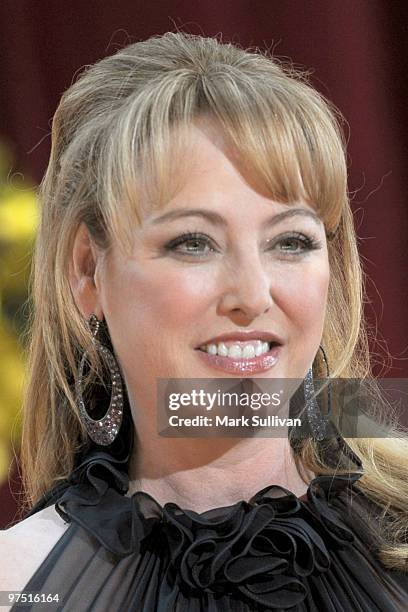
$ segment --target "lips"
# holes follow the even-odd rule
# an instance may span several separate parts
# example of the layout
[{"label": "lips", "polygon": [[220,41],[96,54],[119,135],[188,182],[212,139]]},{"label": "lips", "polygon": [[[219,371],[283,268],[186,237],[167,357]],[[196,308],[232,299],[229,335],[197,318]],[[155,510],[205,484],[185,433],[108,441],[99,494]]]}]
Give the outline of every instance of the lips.
[{"label": "lips", "polygon": [[281,346],[276,346],[271,348],[268,352],[257,357],[247,358],[233,358],[216,355],[212,355],[202,350],[198,350],[197,356],[210,368],[232,375],[236,374],[241,376],[258,374],[267,372],[278,363],[281,350]]},{"label": "lips", "polygon": [[256,330],[248,332],[231,332],[218,335],[202,342],[194,348],[199,349],[204,346],[210,344],[217,344],[221,342],[230,341],[244,342],[258,339],[276,345],[283,345],[283,340],[278,335],[272,332]]}]

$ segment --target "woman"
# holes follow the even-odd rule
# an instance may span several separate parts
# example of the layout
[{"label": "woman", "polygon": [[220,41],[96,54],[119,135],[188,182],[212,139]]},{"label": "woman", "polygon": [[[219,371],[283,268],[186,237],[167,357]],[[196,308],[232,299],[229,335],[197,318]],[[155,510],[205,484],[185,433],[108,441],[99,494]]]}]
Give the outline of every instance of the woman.
[{"label": "woman", "polygon": [[[41,186],[42,216],[36,251],[30,377],[25,400],[22,451],[23,472],[31,510],[26,519],[1,534],[10,562],[1,588],[57,595],[62,610],[365,610],[404,610],[408,603],[406,526],[408,487],[403,467],[408,455],[407,437],[394,422],[390,438],[345,438],[326,435],[325,420],[310,391],[317,376],[371,379],[370,364],[362,312],[362,279],[352,215],[347,196],[344,144],[334,110],[302,77],[263,54],[205,38],[174,32],[134,44],[88,68],[63,96],[53,121],[51,161]],[[304,403],[312,435],[299,438],[286,430],[286,437],[161,437],[155,421],[158,379],[252,378],[304,379]]]}]

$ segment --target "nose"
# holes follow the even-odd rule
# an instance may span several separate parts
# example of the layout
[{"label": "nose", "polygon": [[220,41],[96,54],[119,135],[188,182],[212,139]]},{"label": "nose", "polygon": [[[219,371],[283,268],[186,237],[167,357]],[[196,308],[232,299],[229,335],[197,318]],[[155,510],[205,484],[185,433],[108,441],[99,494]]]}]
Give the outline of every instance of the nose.
[{"label": "nose", "polygon": [[224,292],[220,301],[218,310],[220,315],[240,317],[252,320],[269,311],[273,303],[271,292],[271,279],[269,275],[258,258],[255,256],[248,261],[235,265],[233,269],[228,271],[228,279],[226,282],[229,288]]}]

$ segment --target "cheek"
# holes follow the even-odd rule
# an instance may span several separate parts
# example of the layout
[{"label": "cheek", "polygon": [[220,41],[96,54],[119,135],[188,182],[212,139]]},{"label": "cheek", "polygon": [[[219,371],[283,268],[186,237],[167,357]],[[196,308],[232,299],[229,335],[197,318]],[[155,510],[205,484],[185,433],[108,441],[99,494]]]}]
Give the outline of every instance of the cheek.
[{"label": "cheek", "polygon": [[208,286],[198,275],[174,272],[163,276],[158,275],[141,286],[141,299],[138,307],[139,315],[146,323],[150,323],[155,326],[161,326],[163,330],[182,327],[191,319],[196,316],[203,302],[203,298],[208,290]]},{"label": "cheek", "polygon": [[182,268],[169,272],[163,277],[158,277],[156,282],[151,284],[146,289],[150,296],[153,311],[153,315],[156,320],[162,320],[164,326],[168,328],[172,326],[185,326],[189,321],[198,322],[201,311],[205,310],[208,296],[212,296],[214,289],[212,276],[193,268]]},{"label": "cheek", "polygon": [[327,267],[323,266],[321,270],[314,268],[310,273],[305,272],[301,281],[292,286],[289,291],[285,294],[285,311],[288,317],[304,335],[310,334],[311,328],[316,329],[318,333],[323,329],[330,275]]},{"label": "cheek", "polygon": [[[172,333],[172,329],[179,340],[181,330],[185,329],[187,323],[192,321],[196,324],[200,315],[200,310],[204,308],[205,296],[209,294],[211,283],[209,275],[205,274],[197,274],[197,270],[184,268],[172,269],[157,268],[149,270],[147,265],[136,269],[125,269],[119,274],[114,275],[115,281],[110,283],[104,294],[104,309],[107,319],[111,321],[111,326],[116,338],[125,335],[124,341],[129,342],[130,336],[134,336],[134,343],[145,345],[153,338],[160,339],[165,342]],[[162,330],[158,337],[157,330]]]}]

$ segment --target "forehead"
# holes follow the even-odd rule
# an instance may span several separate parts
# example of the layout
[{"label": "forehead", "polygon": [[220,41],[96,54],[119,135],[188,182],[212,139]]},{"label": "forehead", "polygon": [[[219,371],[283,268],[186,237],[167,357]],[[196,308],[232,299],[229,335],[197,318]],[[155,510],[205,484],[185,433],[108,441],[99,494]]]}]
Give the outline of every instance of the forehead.
[{"label": "forehead", "polygon": [[[295,202],[280,203],[275,200],[272,192],[258,174],[252,170],[220,125],[212,118],[202,117],[182,130],[181,137],[168,161],[168,173],[166,185],[166,197],[159,203],[154,187],[157,182],[153,180],[146,186],[144,216],[145,221],[157,218],[160,213],[187,206],[191,209],[194,203],[215,209],[222,203],[231,200],[232,206],[247,201],[268,204],[270,209],[271,205],[275,208],[277,213],[283,208],[291,207]],[[302,199],[297,205],[305,209],[314,210],[315,205]],[[168,212],[159,216],[168,219],[173,219],[179,216]],[[216,223],[219,216],[215,212],[214,217]],[[219,218],[217,223],[223,225]],[[256,212],[252,206],[252,212]]]},{"label": "forehead", "polygon": [[[112,241],[132,249],[135,228],[141,228],[148,219],[175,205],[192,206],[201,203],[214,208],[221,201],[224,209],[229,198],[232,207],[235,200],[241,200],[240,213],[250,214],[244,200],[247,194],[251,201],[281,209],[300,204],[316,212],[329,232],[337,227],[344,206],[347,201],[347,185],[344,158],[331,148],[328,153],[328,142],[315,125],[314,139],[305,136],[302,127],[278,121],[261,124],[245,116],[241,124],[229,124],[209,115],[196,117],[184,123],[170,126],[134,147],[131,141],[126,149],[126,137],[117,142],[117,164],[113,167],[112,183],[118,186],[117,194],[112,192],[107,206],[112,213],[109,226]],[[115,173],[119,166],[120,174]]]}]

